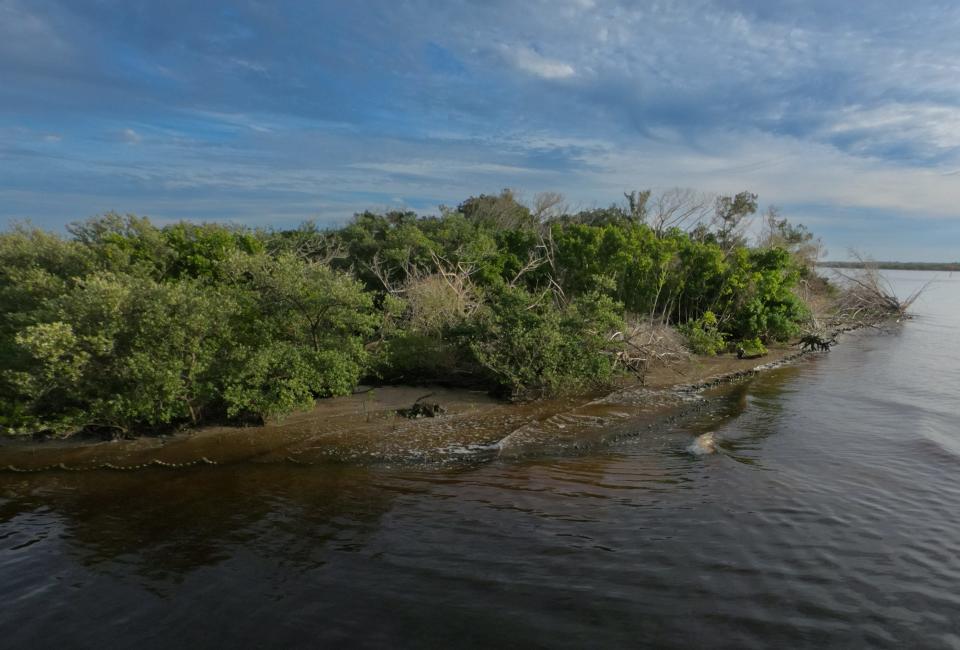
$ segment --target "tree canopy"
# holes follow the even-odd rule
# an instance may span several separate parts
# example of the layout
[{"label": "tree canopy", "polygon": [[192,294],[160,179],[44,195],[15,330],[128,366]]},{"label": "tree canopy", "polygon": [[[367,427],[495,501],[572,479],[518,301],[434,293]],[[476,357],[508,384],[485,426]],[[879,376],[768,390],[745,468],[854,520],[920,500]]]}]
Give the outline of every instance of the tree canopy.
[{"label": "tree canopy", "polygon": [[714,353],[739,340],[782,341],[796,334],[808,311],[793,288],[812,266],[810,233],[769,212],[765,237],[748,247],[746,224],[757,208],[757,196],[745,192],[712,200],[688,191],[628,193],[626,205],[569,213],[558,195],[541,196],[528,208],[507,190],[499,194],[474,196],[434,217],[403,211],[358,214],[342,229],[324,229],[311,222],[291,230],[257,230],[231,225],[183,222],[159,227],[141,216],[110,214],[72,225],[64,237],[19,223],[0,235],[0,426],[6,431],[67,433],[87,428],[136,433],[213,421],[263,421],[310,405],[315,398],[350,393],[361,381],[426,382],[479,386],[515,399],[554,394],[606,382],[619,370],[616,359],[625,319],[645,318],[680,327],[698,352]]}]

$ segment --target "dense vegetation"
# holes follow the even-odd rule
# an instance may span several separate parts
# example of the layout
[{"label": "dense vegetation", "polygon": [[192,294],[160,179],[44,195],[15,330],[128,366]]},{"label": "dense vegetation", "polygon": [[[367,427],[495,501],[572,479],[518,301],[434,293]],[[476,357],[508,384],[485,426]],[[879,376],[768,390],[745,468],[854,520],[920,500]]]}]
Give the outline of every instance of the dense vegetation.
[{"label": "dense vegetation", "polygon": [[756,210],[756,196],[747,193],[705,201],[680,192],[652,199],[649,191],[628,195],[628,205],[568,214],[553,195],[540,197],[531,209],[506,192],[473,198],[427,218],[410,212],[363,213],[339,230],[324,230],[310,223],[290,231],[262,231],[227,225],[180,223],[159,228],[142,218],[112,214],[70,226],[67,238],[21,224],[0,235],[0,427],[7,432],[148,431],[212,421],[260,421],[309,405],[315,398],[349,393],[361,381],[478,385],[504,396],[526,398],[575,390],[608,381],[619,371],[625,320],[648,319],[679,326],[697,352],[711,354],[744,340],[780,341],[795,335],[808,312],[793,289],[810,268],[810,234],[769,213],[761,245],[746,246],[745,225]]}]

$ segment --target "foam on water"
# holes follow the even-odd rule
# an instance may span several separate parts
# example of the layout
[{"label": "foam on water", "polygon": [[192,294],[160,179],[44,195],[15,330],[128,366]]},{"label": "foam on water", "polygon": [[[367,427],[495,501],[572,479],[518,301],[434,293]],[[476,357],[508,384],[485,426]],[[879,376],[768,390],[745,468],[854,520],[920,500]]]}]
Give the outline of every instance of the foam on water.
[{"label": "foam on water", "polygon": [[687,451],[696,456],[704,456],[718,453],[718,442],[713,432],[707,432],[699,436],[687,447]]}]

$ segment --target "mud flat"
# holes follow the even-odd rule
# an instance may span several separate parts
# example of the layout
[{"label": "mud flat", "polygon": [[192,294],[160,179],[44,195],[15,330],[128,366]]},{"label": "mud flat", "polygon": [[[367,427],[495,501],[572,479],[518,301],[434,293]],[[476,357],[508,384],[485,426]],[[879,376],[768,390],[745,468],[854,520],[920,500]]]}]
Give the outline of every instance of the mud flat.
[{"label": "mud flat", "polygon": [[[0,447],[0,468],[7,471],[156,470],[246,462],[309,464],[330,463],[460,463],[481,462],[499,457],[514,458],[585,449],[648,431],[687,425],[710,406],[710,389],[792,361],[803,354],[795,347],[773,347],[763,359],[739,359],[735,356],[693,357],[684,362],[653,368],[642,383],[628,380],[610,393],[516,404],[495,400],[484,393],[428,386],[395,386],[364,388],[349,396],[319,400],[314,409],[294,414],[281,422],[255,427],[211,427],[181,432],[174,435],[105,442],[73,441],[24,442],[7,440]],[[438,417],[407,419],[397,412],[419,401],[440,404],[446,411]]]}]

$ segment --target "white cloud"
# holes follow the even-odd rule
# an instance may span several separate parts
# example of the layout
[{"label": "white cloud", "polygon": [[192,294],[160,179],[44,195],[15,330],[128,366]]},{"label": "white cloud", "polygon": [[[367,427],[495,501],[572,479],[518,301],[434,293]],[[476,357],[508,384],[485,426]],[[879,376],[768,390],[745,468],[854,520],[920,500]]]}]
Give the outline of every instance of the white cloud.
[{"label": "white cloud", "polygon": [[[103,80],[80,104],[109,103],[109,112],[89,112],[117,149],[101,156],[68,109],[61,123],[50,121],[35,131],[9,139],[25,152],[23,177],[34,183],[38,205],[46,200],[52,168],[78,188],[109,187],[119,175],[137,182],[115,187],[116,197],[96,209],[158,205],[171,212],[220,213],[254,218],[265,210],[331,216],[402,198],[419,208],[513,185],[529,196],[542,190],[564,191],[573,206],[605,205],[633,188],[684,186],[715,192],[758,191],[761,201],[796,207],[801,216],[824,220],[845,214],[884,213],[891,242],[934,216],[938,227],[960,225],[960,39],[960,4],[917,2],[906,14],[891,0],[864,11],[839,3],[771,3],[709,0],[534,0],[524,3],[438,3],[427,0],[370,0],[377,29],[345,13],[337,28],[319,39],[308,20],[297,24],[258,19],[283,10],[237,15],[251,27],[246,36],[206,48],[207,24],[178,25],[171,32],[186,51],[149,47],[123,31],[114,34],[89,11],[27,12],[28,0],[0,0],[0,72],[46,83],[1,95],[14,101],[74,95],[48,89],[85,84],[102,66]],[[462,71],[436,78],[421,68],[427,43],[438,43]],[[170,111],[149,119],[139,112],[150,98]],[[106,56],[113,41],[133,47],[130,58]],[[65,146],[41,146],[47,134],[63,134]],[[123,66],[139,59],[137,75]],[[117,91],[127,79],[127,103]],[[89,210],[72,200],[68,210]],[[119,117],[116,106],[133,107]]]},{"label": "white cloud", "polygon": [[562,79],[574,76],[577,72],[570,64],[547,58],[527,47],[513,47],[502,45],[501,50],[505,58],[517,68],[525,72],[544,79]]},{"label": "white cloud", "polygon": [[231,57],[228,62],[236,67],[260,74],[264,74],[267,72],[267,68],[263,64],[238,57]]},{"label": "white cloud", "polygon": [[142,136],[133,129],[131,128],[127,128],[122,131],[121,136],[122,140],[126,143],[130,145],[136,145],[142,142]]},{"label": "white cloud", "polygon": [[546,173],[544,170],[533,167],[526,167],[488,162],[470,162],[446,159],[422,159],[418,160],[405,160],[401,162],[379,162],[357,163],[349,166],[354,169],[376,171],[393,174],[422,176],[436,179],[443,178],[452,178],[469,174],[488,175],[492,174],[522,176],[534,174],[540,175]]},{"label": "white cloud", "polygon": [[755,131],[713,135],[691,147],[680,147],[674,144],[649,142],[589,154],[584,161],[592,169],[583,177],[583,185],[599,195],[605,187],[611,195],[623,188],[666,187],[679,184],[717,193],[729,193],[747,189],[758,192],[762,201],[780,204],[814,204],[835,206],[839,209],[860,208],[880,210],[901,215],[905,219],[927,217],[960,220],[960,187],[955,178],[945,175],[943,170],[913,167],[909,164],[864,157],[841,151],[829,145]]},{"label": "white cloud", "polygon": [[843,110],[834,123],[828,127],[828,135],[848,135],[856,138],[860,147],[868,150],[905,143],[925,151],[947,151],[960,148],[960,106],[956,106],[928,103],[906,103],[895,102],[873,107],[854,106]]}]

